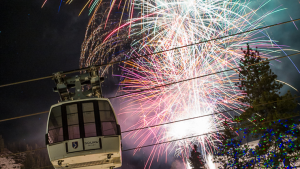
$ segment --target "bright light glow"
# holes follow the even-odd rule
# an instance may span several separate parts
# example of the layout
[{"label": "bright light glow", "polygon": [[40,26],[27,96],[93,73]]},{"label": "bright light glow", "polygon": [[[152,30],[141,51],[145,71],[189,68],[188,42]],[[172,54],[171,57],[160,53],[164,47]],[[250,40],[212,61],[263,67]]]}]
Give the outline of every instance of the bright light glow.
[{"label": "bright light glow", "polygon": [[213,162],[213,156],[209,154],[207,157],[206,163],[209,169],[216,169],[216,166]]}]

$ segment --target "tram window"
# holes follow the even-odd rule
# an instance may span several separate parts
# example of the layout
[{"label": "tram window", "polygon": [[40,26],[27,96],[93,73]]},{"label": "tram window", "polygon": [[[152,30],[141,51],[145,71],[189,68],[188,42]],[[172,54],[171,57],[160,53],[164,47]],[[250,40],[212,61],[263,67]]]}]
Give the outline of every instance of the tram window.
[{"label": "tram window", "polygon": [[72,105],[67,105],[66,108],[67,116],[68,130],[69,136],[69,140],[80,138],[79,124],[78,117],[78,113],[77,104],[70,104]]},{"label": "tram window", "polygon": [[108,102],[109,101],[100,101],[98,102],[99,108],[99,110],[111,110],[111,108]]},{"label": "tram window", "polygon": [[99,101],[99,110],[101,123],[102,129],[102,134],[105,135],[117,135],[117,127],[115,117],[113,111],[112,111],[110,106],[108,102],[106,101]]},{"label": "tram window", "polygon": [[82,103],[83,114],[84,126],[85,133],[85,137],[90,137],[97,136],[95,123],[94,110],[93,103],[92,102],[90,103]]},{"label": "tram window", "polygon": [[62,122],[61,111],[61,107],[59,106],[57,107],[52,108],[49,119],[48,134],[48,140],[50,144],[53,143],[59,142],[63,141],[63,133]]},{"label": "tram window", "polygon": [[102,126],[102,133],[104,136],[107,135],[117,135],[117,131],[116,122],[101,122]]}]

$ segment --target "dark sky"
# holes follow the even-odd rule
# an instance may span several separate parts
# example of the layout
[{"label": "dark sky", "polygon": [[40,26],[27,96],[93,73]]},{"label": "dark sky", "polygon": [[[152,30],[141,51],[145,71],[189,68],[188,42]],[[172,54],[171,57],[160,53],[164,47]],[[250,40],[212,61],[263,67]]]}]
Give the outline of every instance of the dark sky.
[{"label": "dark sky", "polygon": [[[0,84],[4,84],[19,81],[51,75],[53,72],[77,69],[79,65],[79,60],[81,44],[84,39],[85,31],[89,18],[86,10],[79,18],[78,14],[86,1],[82,0],[76,0],[70,5],[62,5],[60,11],[58,11],[60,0],[48,0],[47,4],[41,10],[42,0],[0,0]],[[0,88],[0,119],[29,114],[48,110],[52,104],[56,104],[59,99],[57,93],[51,92],[55,84],[49,79],[36,82],[34,82],[2,88]],[[0,135],[3,135],[6,142],[16,142],[20,141],[44,145],[44,138],[47,114],[36,116],[0,123]],[[266,12],[281,5],[287,9],[270,16],[265,21],[265,25],[273,24],[287,20],[300,18],[300,5],[298,0],[273,0],[263,8],[262,12]],[[300,50],[300,33],[292,23],[269,29],[268,32],[272,39],[278,40],[280,44],[289,46],[293,49]],[[293,64],[287,59],[282,59],[280,63],[274,63],[272,67],[279,79],[288,83],[300,89],[299,78],[300,76]],[[131,151],[123,154],[123,168],[132,169],[142,168],[148,156],[147,149],[133,156]],[[171,168],[171,166],[180,163],[171,157],[166,164],[163,159],[159,162],[153,162],[153,168]],[[300,56],[294,56],[290,59],[300,68]],[[125,144],[124,148],[133,148],[126,144],[126,140],[124,140]],[[257,0],[251,2],[255,6],[257,2],[264,2]],[[292,88],[284,87],[283,92]],[[300,29],[300,20],[296,24]],[[295,95],[300,93],[293,92]]]},{"label": "dark sky", "polygon": [[[51,1],[41,10],[41,0],[28,0],[24,1],[14,0],[6,0],[0,2],[1,9],[0,44],[1,69],[0,74],[2,84],[39,77],[50,75],[54,72],[60,71],[64,71],[78,68],[78,60],[80,53],[80,49],[84,36],[85,30],[88,20],[87,14],[77,18],[78,11],[83,4],[75,4],[70,9],[71,6],[64,5],[58,14],[59,1]],[[17,116],[49,109],[50,105],[56,103],[58,99],[57,94],[52,92],[54,84],[50,79],[46,80],[9,87],[0,89],[1,96],[1,119],[9,117]],[[45,119],[47,115],[42,115],[31,118],[2,123],[1,125],[0,132],[9,141],[28,139],[42,140],[40,135],[35,134],[44,132],[45,128]]]}]

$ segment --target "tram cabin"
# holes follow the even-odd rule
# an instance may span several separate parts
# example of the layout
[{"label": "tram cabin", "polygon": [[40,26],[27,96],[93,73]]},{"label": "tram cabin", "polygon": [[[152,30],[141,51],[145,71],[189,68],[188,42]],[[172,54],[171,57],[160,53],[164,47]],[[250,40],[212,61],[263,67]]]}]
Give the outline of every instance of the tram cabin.
[{"label": "tram cabin", "polygon": [[115,113],[109,100],[105,98],[89,98],[77,100],[61,102],[52,106],[50,110],[46,132],[46,144],[50,160],[54,167],[59,169],[66,168],[70,169],[70,168],[93,169],[106,168],[110,169],[119,167],[122,165],[121,152],[121,132],[120,127],[116,118]]}]

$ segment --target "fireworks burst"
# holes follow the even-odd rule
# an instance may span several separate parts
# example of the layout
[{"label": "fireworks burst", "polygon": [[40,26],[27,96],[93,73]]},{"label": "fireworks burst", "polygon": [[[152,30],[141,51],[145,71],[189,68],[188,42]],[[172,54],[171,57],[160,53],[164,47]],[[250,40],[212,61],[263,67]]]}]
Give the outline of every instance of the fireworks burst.
[{"label": "fireworks burst", "polygon": [[[81,15],[83,11],[87,8],[89,8],[89,16],[96,8],[96,7],[100,5],[102,1],[103,0],[88,0],[87,2],[81,10],[79,14],[79,16]],[[60,11],[61,6],[63,2],[66,2],[62,0],[60,0],[60,2],[58,12]],[[44,0],[44,1],[41,7],[42,8],[44,7],[48,0]],[[70,4],[74,1],[72,0],[67,0],[66,3],[66,4]]]},{"label": "fireworks burst", "polygon": [[[245,55],[241,49],[248,43],[252,46],[257,46],[260,51],[260,57],[269,58],[281,52],[282,47],[265,35],[263,31],[258,31],[201,44],[173,50],[168,50],[173,48],[220,37],[256,28],[263,25],[263,20],[270,14],[280,10],[273,10],[263,16],[257,16],[256,12],[261,8],[252,10],[247,2],[227,0],[169,0],[165,1],[157,0],[136,0],[130,3],[126,2],[120,6],[114,0],[111,6],[98,6],[89,24],[84,42],[82,46],[81,67],[85,67],[90,65],[107,63],[126,58],[130,58],[149,54],[153,55],[146,58],[136,59],[119,66],[123,69],[120,76],[122,80],[120,92],[128,94],[123,101],[122,115],[140,119],[131,128],[145,127],[156,124],[175,121],[198,116],[240,108],[244,105],[238,100],[242,95],[235,83],[238,79],[238,73],[234,71],[214,74],[216,72],[239,66],[240,59]],[[215,149],[214,145],[217,140],[217,136],[211,132],[217,131],[224,120],[239,114],[241,110],[223,114],[223,113],[155,128],[130,133],[124,137],[134,138],[136,146],[142,146],[148,143],[157,143],[189,137],[188,139],[181,140],[160,146],[154,146],[144,168],[150,168],[152,162],[156,155],[167,154],[164,152],[173,152],[185,162],[189,155],[191,144],[200,144],[201,152],[209,163],[208,154],[212,154]],[[178,81],[192,78],[212,73],[212,75],[201,78],[165,86]],[[109,66],[99,70],[103,74],[108,73]],[[150,89],[137,93],[129,94],[132,92],[141,89]],[[159,54],[153,54],[158,51],[167,51]],[[153,87],[163,85],[163,87],[153,88]],[[127,3],[129,8],[124,10]]]}]

